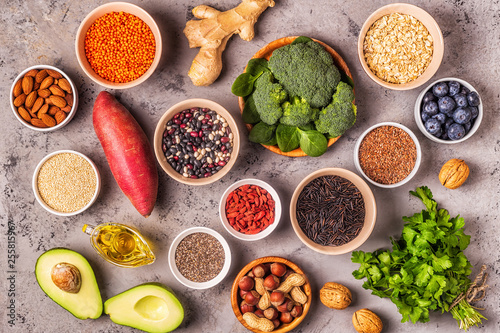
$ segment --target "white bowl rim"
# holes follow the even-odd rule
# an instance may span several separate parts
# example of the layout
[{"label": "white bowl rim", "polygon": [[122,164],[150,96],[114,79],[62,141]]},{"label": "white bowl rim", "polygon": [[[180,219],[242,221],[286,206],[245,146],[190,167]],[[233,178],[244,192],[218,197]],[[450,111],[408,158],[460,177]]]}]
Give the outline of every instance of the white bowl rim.
[{"label": "white bowl rim", "polygon": [[[364,178],[374,185],[383,188],[393,188],[398,187],[408,182],[414,177],[418,170],[421,163],[422,156],[421,149],[418,138],[415,135],[410,129],[403,125],[395,122],[382,122],[374,125],[370,127],[361,134],[356,142],[354,152],[354,161],[356,169],[364,176]],[[402,180],[396,183],[392,184],[381,184],[373,180],[366,175],[362,169],[359,160],[359,149],[362,141],[367,134],[376,128],[385,126],[392,126],[397,127],[403,130],[411,137],[415,144],[417,155],[414,167],[408,176]]]},{"label": "white bowl rim", "polygon": [[[341,255],[353,251],[365,243],[371,234],[376,224],[377,210],[376,200],[371,189],[365,181],[357,174],[347,169],[341,168],[322,168],[306,176],[296,187],[292,195],[290,203],[290,218],[292,227],[299,238],[306,246],[317,252],[329,255]],[[370,217],[365,215],[365,219],[363,227],[357,237],[356,237],[347,243],[340,246],[323,246],[320,244],[314,243],[302,230],[298,224],[293,223],[293,219],[292,217],[296,210],[296,205],[298,197],[305,186],[325,172],[331,175],[338,175],[352,182],[360,191],[364,190],[363,197],[365,204],[365,211],[368,204],[370,204],[374,221],[366,229],[366,219]]]},{"label": "white bowl rim", "polygon": [[[217,102],[208,99],[200,98],[191,98],[177,103],[172,106],[163,114],[158,122],[155,130],[153,146],[156,158],[161,167],[172,179],[185,184],[199,186],[211,184],[223,178],[233,167],[238,157],[240,148],[240,139],[239,130],[236,121],[228,110]],[[225,118],[229,125],[233,134],[233,151],[228,163],[220,171],[209,177],[196,179],[186,178],[173,169],[167,161],[162,149],[162,144],[161,140],[166,124],[174,115],[174,110],[181,111],[191,107],[207,107],[216,112]],[[221,172],[224,168],[226,172]]]},{"label": "white bowl rim", "polygon": [[[482,121],[483,115],[483,104],[479,92],[468,82],[462,79],[453,77],[446,77],[435,81],[430,84],[423,90],[421,92],[416,99],[414,111],[415,120],[420,131],[428,138],[435,142],[447,144],[453,144],[462,142],[470,138],[478,129]],[[436,137],[432,135],[425,130],[424,124],[421,118],[420,106],[422,102],[424,96],[426,92],[430,90],[434,84],[444,81],[456,81],[470,90],[475,92],[479,95],[480,103],[477,107],[479,112],[477,118],[474,120],[474,124],[466,135],[462,138],[458,140],[444,140]]]},{"label": "white bowl rim", "polygon": [[[146,10],[136,4],[125,2],[109,2],[97,7],[88,14],[82,21],[79,26],[75,40],[75,50],[77,59],[80,66],[87,76],[96,83],[106,88],[113,89],[126,89],[134,87],[147,80],[153,73],[159,64],[162,52],[162,47],[161,32],[156,22]],[[148,24],[155,37],[156,48],[155,51],[155,57],[152,63],[146,72],[145,72],[138,78],[132,81],[123,83],[114,83],[103,78],[101,82],[95,77],[100,77],[92,69],[92,73],[84,66],[82,64],[89,61],[80,57],[79,48],[79,41],[82,34],[86,34],[87,31],[83,31],[83,27],[87,22],[93,16],[98,12],[106,9],[118,6],[123,6],[123,12],[127,12],[127,9],[133,8],[135,10],[139,11],[141,16],[146,17],[152,22],[152,26]],[[144,20],[136,14],[132,14]]]},{"label": "white bowl rim", "polygon": [[[225,190],[219,203],[219,216],[222,223],[227,232],[238,239],[246,241],[255,241],[263,239],[272,233],[277,227],[281,219],[282,211],[282,207],[280,198],[276,190],[268,183],[259,179],[249,178],[240,180],[232,184]],[[265,229],[257,234],[251,235],[244,234],[233,229],[227,219],[225,212],[225,205],[228,195],[237,188],[244,185],[256,185],[261,187],[268,191],[275,202],[275,221]]]},{"label": "white bowl rim", "polygon": [[[23,70],[15,79],[12,85],[10,90],[9,97],[11,109],[18,120],[25,126],[31,129],[42,132],[48,132],[56,130],[63,127],[67,125],[74,116],[76,112],[78,105],[78,92],[74,83],[71,79],[65,72],[58,68],[50,65],[40,64],[42,65],[34,65]],[[54,70],[61,74],[70,84],[72,90],[73,100],[73,105],[65,120],[58,124],[52,127],[44,128],[39,128],[27,123],[18,113],[13,103],[14,100],[13,95],[13,90],[15,85],[17,81],[23,77],[26,73],[33,69],[49,69]]]},{"label": "white bowl rim", "polygon": [[[37,165],[33,174],[32,184],[32,188],[36,199],[41,206],[46,210],[53,214],[60,216],[71,216],[76,215],[88,209],[96,200],[100,192],[101,186],[101,179],[99,171],[97,167],[93,161],[88,157],[82,153],[72,150],[59,150],[51,153],[45,156]],[[77,211],[65,213],[66,212],[60,212],[48,206],[43,200],[40,195],[38,191],[38,183],[37,185],[38,174],[42,165],[52,157],[61,153],[66,153],[75,154],[85,159],[91,166],[94,171],[96,178],[96,190],[90,201],[83,207]]]},{"label": "white bowl rim", "polygon": [[[231,251],[227,242],[223,236],[213,229],[205,227],[192,227],[187,229],[186,229],[177,235],[171,244],[168,255],[168,261],[171,271],[174,276],[181,284],[194,289],[207,289],[213,287],[222,281],[226,276],[229,271],[231,264]],[[175,263],[175,252],[180,242],[187,236],[196,233],[206,233],[216,238],[221,244],[224,250],[225,255],[224,264],[221,270],[217,276],[211,280],[202,283],[190,281],[181,274]]]}]

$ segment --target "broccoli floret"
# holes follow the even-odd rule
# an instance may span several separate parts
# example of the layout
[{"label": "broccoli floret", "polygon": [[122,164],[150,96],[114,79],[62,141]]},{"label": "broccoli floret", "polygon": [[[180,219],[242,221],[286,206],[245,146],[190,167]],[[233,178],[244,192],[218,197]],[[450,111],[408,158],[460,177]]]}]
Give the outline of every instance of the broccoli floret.
[{"label": "broccoli floret", "polygon": [[314,120],[317,114],[318,110],[311,107],[309,103],[305,99],[300,97],[294,96],[290,102],[288,101],[282,104],[283,111],[283,115],[280,119],[281,123],[289,126],[293,126],[300,127],[305,125]]},{"label": "broccoli floret", "polygon": [[304,43],[290,44],[275,50],[269,60],[268,65],[275,77],[290,95],[295,96],[299,96],[307,100],[313,108],[319,108],[324,107],[329,104],[336,87],[340,80],[341,76],[339,71],[334,64],[332,56],[317,42],[311,41]]},{"label": "broccoli floret", "polygon": [[283,110],[281,106],[282,103],[287,100],[288,94],[279,83],[273,83],[274,79],[270,71],[266,71],[260,75],[260,77],[254,82],[255,89],[252,95],[256,109],[259,114],[262,121],[269,125],[273,125],[280,119],[283,114]]},{"label": "broccoli floret", "polygon": [[354,99],[353,88],[346,83],[340,82],[337,87],[336,91],[330,104],[319,112],[318,118],[315,122],[316,128],[320,133],[328,133],[332,138],[341,135],[355,123],[356,119],[356,106],[352,103]]}]

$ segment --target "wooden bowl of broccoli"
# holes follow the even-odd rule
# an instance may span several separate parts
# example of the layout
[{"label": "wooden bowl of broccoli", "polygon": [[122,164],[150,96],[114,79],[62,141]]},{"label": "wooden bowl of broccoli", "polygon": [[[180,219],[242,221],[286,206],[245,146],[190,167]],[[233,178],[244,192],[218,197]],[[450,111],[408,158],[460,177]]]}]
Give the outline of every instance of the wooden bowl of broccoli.
[{"label": "wooden bowl of broccoli", "polygon": [[[243,74],[238,77],[232,87],[232,92],[239,97],[239,104],[243,119],[249,132],[250,141],[261,144],[266,148],[280,155],[295,157],[308,156],[320,156],[349,128],[353,125],[356,119],[356,107],[354,103],[354,93],[352,76],[346,63],[334,49],[319,40],[294,36],[281,38],[270,43],[258,51],[248,63]],[[279,49],[274,58],[270,56]]]}]

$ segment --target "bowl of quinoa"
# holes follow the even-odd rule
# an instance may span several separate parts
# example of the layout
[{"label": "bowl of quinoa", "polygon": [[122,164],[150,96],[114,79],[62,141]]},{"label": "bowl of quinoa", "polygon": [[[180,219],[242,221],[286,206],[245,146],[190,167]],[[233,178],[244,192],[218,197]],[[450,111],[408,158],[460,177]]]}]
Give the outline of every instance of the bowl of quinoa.
[{"label": "bowl of quinoa", "polygon": [[84,72],[95,82],[104,87],[114,89],[124,89],[136,86],[149,78],[156,68],[160,60],[162,49],[162,44],[160,31],[154,19],[142,8],[134,4],[122,2],[112,2],[97,7],[87,15],[81,23],[77,32],[75,49],[78,61]]},{"label": "bowl of quinoa", "polygon": [[33,191],[36,199],[41,206],[51,213],[61,216],[70,216],[78,214],[89,208],[96,200],[99,194],[101,185],[101,181],[99,172],[95,164],[85,155],[76,151],[70,150],[60,150],[49,154],[40,161],[35,169],[32,182]]}]

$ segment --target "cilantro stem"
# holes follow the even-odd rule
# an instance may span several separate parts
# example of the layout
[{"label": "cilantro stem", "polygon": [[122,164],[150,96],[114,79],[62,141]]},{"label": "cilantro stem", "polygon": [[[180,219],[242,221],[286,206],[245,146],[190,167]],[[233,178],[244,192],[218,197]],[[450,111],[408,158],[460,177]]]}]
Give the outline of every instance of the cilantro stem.
[{"label": "cilantro stem", "polygon": [[450,311],[452,315],[457,321],[460,329],[466,331],[474,325],[478,326],[482,323],[482,319],[488,320],[482,314],[477,311],[475,307],[471,306],[464,298],[457,305],[453,307]]}]

